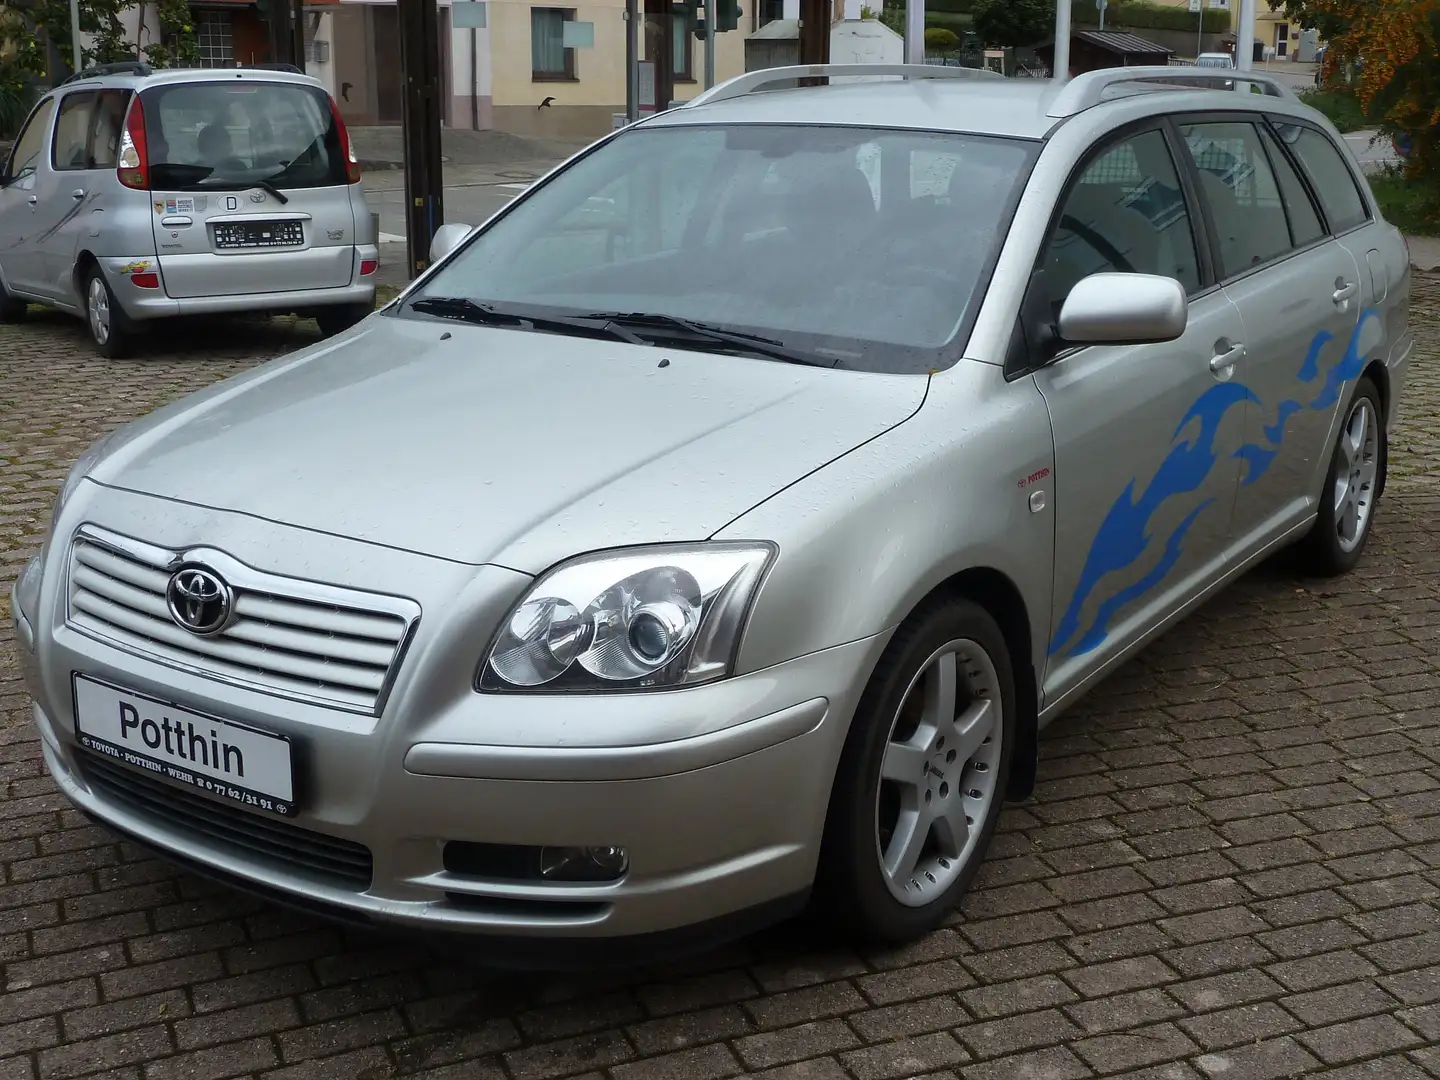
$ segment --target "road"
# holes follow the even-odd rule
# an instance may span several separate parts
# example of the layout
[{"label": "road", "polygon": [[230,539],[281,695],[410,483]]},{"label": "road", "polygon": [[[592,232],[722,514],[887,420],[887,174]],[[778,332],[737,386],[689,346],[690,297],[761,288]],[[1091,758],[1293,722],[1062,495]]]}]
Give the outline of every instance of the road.
[{"label": "road", "polygon": [[1046,732],[1036,796],[1006,810],[986,865],[951,925],[907,949],[853,951],[795,924],[687,963],[595,976],[488,976],[463,955],[420,940],[363,936],[203,883],[81,819],[47,777],[19,674],[8,614],[9,582],[40,541],[54,494],[73,458],[95,437],[172,399],[316,339],[312,324],[280,319],[165,333],[143,361],[96,359],[77,321],[46,315],[0,331],[0,1066],[3,1080],[222,1080],[560,1080],[710,1080],[743,1074],[783,1080],[1087,1080],[1248,1080],[1315,1075],[1331,1080],[1432,1080],[1440,1076],[1440,275],[1417,279],[1412,326],[1419,342],[1400,428],[1392,435],[1390,484],[1363,565],[1336,582],[1296,581],[1282,560],[1249,575],[1125,666]]},{"label": "road", "polygon": [[[473,225],[481,223],[527,187],[550,163],[536,163],[530,168],[506,168],[502,171],[484,167],[453,167],[446,170],[446,184],[443,190],[445,222],[461,222]],[[364,177],[366,196],[372,210],[381,213],[382,242],[395,243],[405,241],[404,173],[395,169],[367,172]]]}]

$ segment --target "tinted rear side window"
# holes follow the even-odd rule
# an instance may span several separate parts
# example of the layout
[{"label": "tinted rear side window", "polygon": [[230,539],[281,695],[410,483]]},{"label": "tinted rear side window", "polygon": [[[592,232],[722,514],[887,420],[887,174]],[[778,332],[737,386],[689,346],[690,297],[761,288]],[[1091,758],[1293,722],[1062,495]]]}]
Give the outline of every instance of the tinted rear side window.
[{"label": "tinted rear side window", "polygon": [[1332,232],[1337,233],[1359,226],[1368,220],[1368,214],[1352,173],[1332,141],[1325,134],[1307,127],[1283,123],[1276,125],[1283,139],[1292,147],[1311,179],[1326,215]]},{"label": "tinted rear side window", "polygon": [[142,94],[149,157],[157,188],[247,187],[263,180],[283,189],[320,187],[346,184],[346,164],[327,95],[319,88],[295,84],[239,80],[187,83],[150,88]]}]

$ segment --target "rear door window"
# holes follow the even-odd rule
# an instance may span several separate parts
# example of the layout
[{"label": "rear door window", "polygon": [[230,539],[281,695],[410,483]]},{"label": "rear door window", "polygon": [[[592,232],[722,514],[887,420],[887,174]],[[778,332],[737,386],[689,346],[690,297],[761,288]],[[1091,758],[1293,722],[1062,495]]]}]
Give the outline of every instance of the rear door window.
[{"label": "rear door window", "polygon": [[1198,171],[1201,195],[1209,205],[1211,222],[1219,242],[1222,278],[1229,279],[1289,254],[1295,247],[1278,185],[1257,129],[1249,122],[1220,122],[1181,126],[1181,134]]},{"label": "rear door window", "polygon": [[234,189],[265,183],[284,189],[345,185],[346,163],[327,94],[322,89],[296,84],[245,80],[186,83],[150,88],[142,96],[151,166],[156,187],[177,190]]},{"label": "rear door window", "polygon": [[88,154],[87,147],[90,129],[93,123],[96,94],[92,92],[76,92],[65,95],[61,100],[52,146],[51,157],[52,167],[58,171],[84,171],[88,166]]},{"label": "rear door window", "polygon": [[1282,138],[1292,149],[1308,174],[1319,197],[1332,232],[1340,233],[1364,224],[1369,217],[1364,201],[1361,197],[1352,172],[1329,137],[1319,131],[1302,125],[1277,122],[1276,127]]}]

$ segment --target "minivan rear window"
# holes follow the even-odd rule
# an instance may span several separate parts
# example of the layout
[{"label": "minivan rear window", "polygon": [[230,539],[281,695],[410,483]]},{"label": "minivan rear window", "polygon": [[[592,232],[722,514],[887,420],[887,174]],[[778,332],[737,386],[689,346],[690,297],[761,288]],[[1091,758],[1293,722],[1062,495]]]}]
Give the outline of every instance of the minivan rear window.
[{"label": "minivan rear window", "polygon": [[239,188],[266,182],[280,189],[310,188],[343,185],[347,182],[346,160],[328,97],[322,89],[301,84],[239,80],[168,84],[147,89],[141,96],[153,185],[157,188],[187,190]]}]

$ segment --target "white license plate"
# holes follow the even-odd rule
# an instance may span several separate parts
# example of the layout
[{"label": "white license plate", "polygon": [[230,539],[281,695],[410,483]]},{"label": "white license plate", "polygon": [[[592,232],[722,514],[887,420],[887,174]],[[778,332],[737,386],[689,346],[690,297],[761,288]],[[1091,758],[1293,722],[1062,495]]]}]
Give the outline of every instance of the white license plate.
[{"label": "white license plate", "polygon": [[290,742],[287,738],[173,706],[75,673],[74,678],[76,735],[82,746],[118,762],[197,787],[202,790],[245,805],[287,816],[294,813],[294,775]]}]

